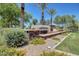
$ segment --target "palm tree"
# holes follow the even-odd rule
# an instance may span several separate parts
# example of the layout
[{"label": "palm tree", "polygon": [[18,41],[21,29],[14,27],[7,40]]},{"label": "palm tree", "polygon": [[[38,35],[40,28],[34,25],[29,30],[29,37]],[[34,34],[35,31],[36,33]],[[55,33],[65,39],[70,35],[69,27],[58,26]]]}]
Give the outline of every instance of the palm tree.
[{"label": "palm tree", "polygon": [[47,4],[45,3],[40,3],[39,6],[41,10],[41,14],[42,14],[40,23],[43,25],[45,24],[44,16],[44,12],[47,7]]},{"label": "palm tree", "polygon": [[21,3],[21,17],[20,24],[21,28],[24,28],[24,3]]},{"label": "palm tree", "polygon": [[51,25],[51,32],[53,30],[52,27],[52,19],[53,15],[57,14],[56,13],[56,10],[54,9],[50,9],[49,8],[48,13],[51,17],[50,19]]}]

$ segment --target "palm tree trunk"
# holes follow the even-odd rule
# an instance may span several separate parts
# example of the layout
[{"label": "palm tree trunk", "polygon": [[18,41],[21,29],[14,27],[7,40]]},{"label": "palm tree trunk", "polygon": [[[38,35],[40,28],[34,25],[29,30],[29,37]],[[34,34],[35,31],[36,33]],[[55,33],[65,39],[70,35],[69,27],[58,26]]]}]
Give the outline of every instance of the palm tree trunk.
[{"label": "palm tree trunk", "polygon": [[40,23],[43,25],[44,25],[44,11],[42,11],[42,15]]},{"label": "palm tree trunk", "polygon": [[53,31],[52,24],[52,14],[51,17],[51,31]]},{"label": "palm tree trunk", "polygon": [[20,24],[21,28],[24,28],[24,3],[21,3],[21,17]]}]

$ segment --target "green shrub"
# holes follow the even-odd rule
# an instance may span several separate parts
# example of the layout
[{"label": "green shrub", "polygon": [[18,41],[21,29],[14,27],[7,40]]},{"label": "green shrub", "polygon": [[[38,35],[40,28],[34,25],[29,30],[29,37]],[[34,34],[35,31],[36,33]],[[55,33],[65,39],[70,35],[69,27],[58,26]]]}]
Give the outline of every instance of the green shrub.
[{"label": "green shrub", "polygon": [[4,37],[5,36],[0,35],[0,46],[6,46],[6,41]]},{"label": "green shrub", "polygon": [[27,53],[26,52],[25,50],[17,50],[14,48],[0,48],[0,56],[23,56]]},{"label": "green shrub", "polygon": [[3,30],[0,30],[0,46],[5,46],[6,45],[6,41],[4,35],[2,34],[3,32]]},{"label": "green shrub", "polygon": [[9,29],[4,31],[8,31],[5,33],[5,39],[7,43],[8,46],[11,47],[18,47],[23,45],[28,42],[27,37],[25,35],[24,31],[19,29],[18,30],[16,29]]},{"label": "green shrub", "polygon": [[45,40],[42,38],[33,38],[31,42],[31,44],[37,45],[41,44],[39,45],[44,44],[45,44]]},{"label": "green shrub", "polygon": [[50,52],[46,51],[43,51],[42,54],[39,55],[44,56],[64,56],[67,55],[62,52],[58,52],[54,51]]}]

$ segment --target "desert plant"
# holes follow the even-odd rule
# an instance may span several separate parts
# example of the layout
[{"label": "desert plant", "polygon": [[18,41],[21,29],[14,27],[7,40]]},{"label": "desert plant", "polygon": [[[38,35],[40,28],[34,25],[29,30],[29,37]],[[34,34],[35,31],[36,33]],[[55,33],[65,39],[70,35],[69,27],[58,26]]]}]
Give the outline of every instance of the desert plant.
[{"label": "desert plant", "polygon": [[25,35],[24,31],[23,31],[19,29],[20,30],[14,29],[8,29],[10,30],[6,32],[5,35],[5,39],[7,43],[8,46],[11,47],[18,47],[24,45],[27,41],[28,43],[27,37]]},{"label": "desert plant", "polygon": [[39,55],[44,56],[64,56],[66,55],[62,52],[58,52],[54,51],[50,52],[46,51],[43,51],[42,54]]},{"label": "desert plant", "polygon": [[16,48],[9,48],[5,47],[7,48],[4,47],[2,48],[0,48],[0,56],[24,56],[26,54],[25,50],[20,50],[22,49],[18,50],[14,49]]},{"label": "desert plant", "polygon": [[38,45],[45,44],[45,40],[42,38],[33,38],[31,42],[31,44]]}]

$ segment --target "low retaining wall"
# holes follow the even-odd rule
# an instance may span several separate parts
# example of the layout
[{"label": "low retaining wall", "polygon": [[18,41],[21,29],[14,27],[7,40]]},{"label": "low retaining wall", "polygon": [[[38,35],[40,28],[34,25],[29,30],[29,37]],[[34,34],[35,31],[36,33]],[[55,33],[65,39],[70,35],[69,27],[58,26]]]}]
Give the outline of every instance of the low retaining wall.
[{"label": "low retaining wall", "polygon": [[41,37],[46,39],[47,38],[57,35],[61,34],[66,32],[67,31],[63,31],[59,32],[55,32],[44,34],[39,34],[38,37]]}]

